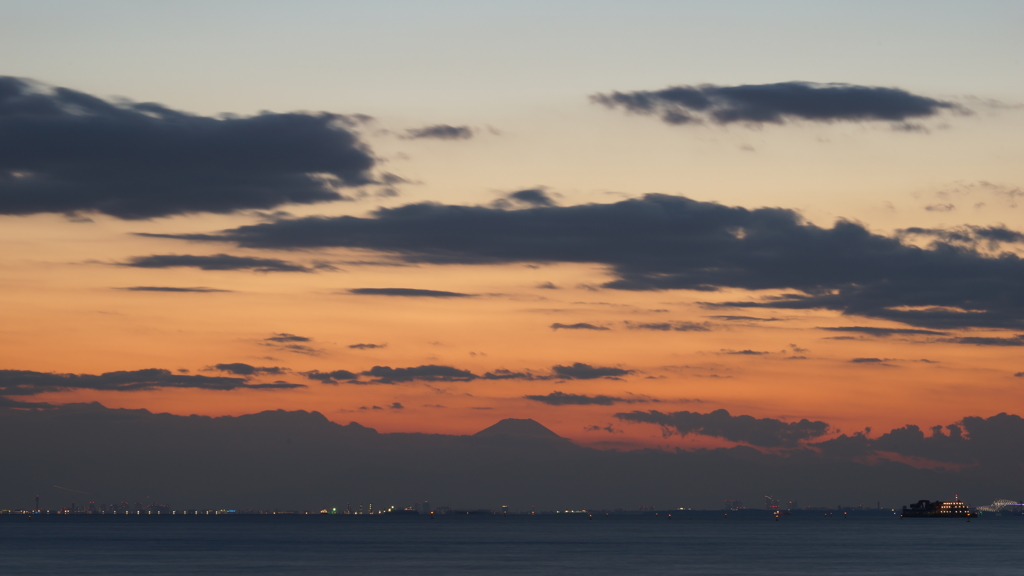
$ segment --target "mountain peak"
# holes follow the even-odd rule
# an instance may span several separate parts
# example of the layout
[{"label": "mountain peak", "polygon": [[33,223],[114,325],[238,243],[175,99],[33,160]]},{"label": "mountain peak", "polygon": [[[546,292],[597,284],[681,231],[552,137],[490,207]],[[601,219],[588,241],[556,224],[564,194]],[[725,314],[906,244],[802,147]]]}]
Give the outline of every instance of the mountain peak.
[{"label": "mountain peak", "polygon": [[495,437],[559,439],[562,438],[549,429],[532,419],[506,418],[489,427],[478,432],[473,436],[484,437]]}]

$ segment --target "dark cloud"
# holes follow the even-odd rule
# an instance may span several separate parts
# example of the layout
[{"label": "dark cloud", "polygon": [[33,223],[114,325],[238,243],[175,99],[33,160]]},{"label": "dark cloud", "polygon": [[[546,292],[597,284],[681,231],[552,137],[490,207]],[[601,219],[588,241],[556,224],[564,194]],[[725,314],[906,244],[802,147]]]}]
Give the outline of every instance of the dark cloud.
[{"label": "dark cloud", "polygon": [[507,194],[507,198],[513,201],[537,207],[548,207],[557,205],[553,199],[542,189],[525,189]]},{"label": "dark cloud", "polygon": [[397,410],[401,410],[405,408],[402,404],[398,402],[393,402],[389,407],[390,409]]},{"label": "dark cloud", "polygon": [[218,370],[235,374],[241,376],[252,376],[260,374],[270,374],[279,375],[284,373],[288,370],[280,367],[258,367],[243,363],[224,363],[213,366]]},{"label": "dark cloud", "polygon": [[413,367],[403,367],[375,366],[369,370],[357,373],[346,370],[339,370],[331,372],[322,372],[315,370],[300,373],[311,379],[334,385],[342,380],[352,384],[393,384],[409,382],[469,382],[477,380],[495,381],[510,380],[540,381],[549,380],[615,378],[633,373],[633,370],[605,367],[594,367],[580,363],[576,363],[571,366],[553,366],[550,374],[535,374],[529,371],[514,371],[503,368],[493,370],[480,375],[471,371],[450,366],[436,365],[424,365]]},{"label": "dark cloud", "polygon": [[104,391],[129,391],[150,390],[166,388],[190,388],[210,390],[263,389],[281,389],[304,388],[304,385],[279,382],[268,384],[252,384],[247,382],[245,378],[174,374],[168,369],[152,369],[109,372],[98,375],[82,374],[63,374],[16,370],[0,370],[0,396],[21,396],[78,389],[84,389]]},{"label": "dark cloud", "polygon": [[485,207],[415,204],[378,210],[370,217],[313,217],[243,226],[214,235],[180,235],[183,239],[232,242],[252,248],[290,248],[347,247],[378,250],[412,263],[457,264],[486,264],[524,262],[604,263],[615,278],[604,287],[625,290],[683,289],[710,292],[727,288],[792,291],[760,300],[707,303],[709,308],[825,309],[937,329],[972,327],[1024,327],[1024,264],[1015,254],[991,257],[971,249],[940,242],[926,248],[904,243],[900,238],[874,234],[855,222],[840,221],[828,229],[804,222],[795,211],[771,208],[750,210],[672,196],[650,195],[616,203],[506,210]]},{"label": "dark cloud", "polygon": [[123,290],[147,292],[160,292],[183,293],[216,293],[233,292],[229,290],[218,289],[203,287],[173,287],[151,286],[135,286],[131,287],[119,288]]},{"label": "dark cloud", "polygon": [[141,268],[157,268],[192,267],[209,271],[240,270],[250,270],[258,272],[312,272],[310,268],[278,259],[251,257],[241,257],[222,254],[205,256],[189,255],[155,255],[134,257],[120,265]]},{"label": "dark cloud", "polygon": [[384,366],[376,366],[360,374],[374,379],[368,383],[391,384],[414,381],[437,382],[466,382],[474,380],[479,377],[469,371],[448,366],[430,365],[422,365],[417,367],[395,368]]},{"label": "dark cloud", "polygon": [[626,324],[629,329],[638,330],[667,331],[681,331],[685,332],[694,331],[703,332],[710,331],[710,326],[708,323],[682,322],[644,323],[634,323],[626,321]]},{"label": "dark cloud", "polygon": [[99,212],[126,219],[141,219],[197,212],[227,213],[245,209],[269,209],[287,203],[308,204],[346,199],[337,189],[371,183],[374,156],[350,129],[360,119],[326,113],[265,113],[248,117],[230,116],[206,117],[173,110],[156,103],[110,102],[66,88],[44,89],[18,78],[0,77],[0,214]]},{"label": "dark cloud", "polygon": [[318,355],[320,351],[306,344],[301,344],[307,342],[311,342],[310,338],[287,333],[276,333],[270,337],[264,339],[263,345],[272,347],[281,350],[301,354],[314,356]]},{"label": "dark cloud", "polygon": [[311,342],[310,338],[287,333],[275,333],[274,335],[265,339],[264,341],[280,343],[303,342]]},{"label": "dark cloud", "polygon": [[1014,243],[1019,244],[1024,243],[1024,233],[1019,232],[1007,229],[1005,226],[991,226],[987,227],[977,226],[968,226],[977,239],[988,241],[992,241],[1002,243]]},{"label": "dark cloud", "polygon": [[313,356],[319,355],[320,351],[312,347],[298,344],[265,344],[280,350],[284,351]]},{"label": "dark cloud", "polygon": [[[501,368],[478,375],[471,371],[443,365],[425,365],[414,367],[395,368],[386,366],[376,366],[357,375],[345,370],[330,373],[326,376],[317,371],[305,372],[303,374],[315,380],[333,379],[344,379],[359,384],[391,384],[418,381],[425,382],[468,382],[476,380],[528,380],[577,379],[616,378],[634,373],[634,371],[611,367],[596,367],[581,363],[575,363],[570,366],[557,365],[552,367],[551,374],[534,374],[528,371],[519,372]],[[335,374],[343,374],[342,378],[330,376]],[[361,376],[368,380],[357,379]]]},{"label": "dark cloud", "polygon": [[721,354],[732,355],[747,355],[756,356],[767,355],[771,352],[763,351],[756,351],[748,349],[738,350],[723,349],[719,351]]},{"label": "dark cloud", "polygon": [[559,287],[553,283],[549,281],[540,284],[536,286],[536,288],[543,289],[559,289]]},{"label": "dark cloud", "polygon": [[892,453],[931,460],[937,462],[976,466],[989,472],[1010,473],[1020,467],[1019,460],[1008,456],[1007,447],[1020,445],[1024,440],[1024,421],[1019,416],[1002,413],[986,418],[974,416],[968,417],[957,423],[945,426],[933,426],[927,436],[917,425],[909,425],[894,429],[874,439],[860,433],[849,436],[844,434],[837,438],[812,445],[827,456],[846,458],[860,457],[874,453]]},{"label": "dark cloud", "polygon": [[[419,183],[417,182],[413,182],[396,174],[388,172],[382,172],[380,175],[380,183],[389,186],[400,184]],[[393,196],[389,194],[385,194],[385,196]]]},{"label": "dark cloud", "polygon": [[586,323],[565,324],[559,323],[554,323],[549,327],[554,330],[564,329],[573,330],[586,330],[607,331],[609,328]]},{"label": "dark cloud", "polygon": [[348,293],[356,295],[371,295],[390,296],[413,297],[450,298],[456,298],[473,297],[473,294],[469,294],[445,291],[405,288],[357,288],[348,290]]},{"label": "dark cloud", "polygon": [[250,384],[246,386],[247,388],[262,389],[282,389],[301,388],[305,388],[308,386],[301,384],[297,384],[286,382],[281,380],[277,380],[272,383],[268,383]]},{"label": "dark cloud", "polygon": [[607,406],[619,403],[628,403],[645,402],[648,400],[638,399],[627,399],[619,397],[612,397],[603,395],[589,396],[585,395],[569,394],[558,391],[555,391],[547,395],[530,395],[524,396],[524,398],[544,403],[553,406],[576,405],[596,405]]},{"label": "dark cloud", "polygon": [[492,372],[488,372],[481,376],[481,379],[488,380],[538,380],[547,379],[547,377],[541,376],[536,376],[531,373],[525,372],[514,372],[507,369],[497,369]]},{"label": "dark cloud", "polygon": [[839,332],[848,332],[868,334],[873,336],[886,337],[894,335],[944,335],[947,333],[931,330],[891,328],[856,326],[845,326],[841,327],[819,327],[820,330]]},{"label": "dark cloud", "polygon": [[713,315],[708,317],[713,319],[725,321],[736,321],[740,322],[745,321],[753,321],[762,322],[779,321],[779,318],[766,318],[736,315]]},{"label": "dark cloud", "polygon": [[345,370],[337,370],[330,372],[321,372],[317,370],[312,370],[305,372],[301,372],[301,374],[312,380],[318,381],[325,384],[336,384],[342,381],[353,383],[358,383],[358,375],[352,372]]},{"label": "dark cloud", "polygon": [[543,188],[535,188],[516,191],[504,195],[491,203],[492,208],[503,209],[550,207],[558,206],[557,204],[547,193]]},{"label": "dark cloud", "polygon": [[584,427],[584,430],[589,431],[604,431],[610,433],[623,433],[621,430],[615,429],[612,424],[605,425],[607,426],[593,425]]},{"label": "dark cloud", "polygon": [[655,91],[616,92],[590,96],[593,102],[612,108],[620,107],[632,113],[658,116],[666,123],[675,125],[699,123],[728,124],[732,123],[761,124],[766,123],[781,124],[795,120],[822,122],[847,121],[885,121],[904,126],[907,120],[931,117],[947,110],[966,112],[963,108],[955,104],[912,94],[901,89],[840,84],[822,84],[806,82],[783,82],[760,85],[719,86],[707,84],[696,86],[677,86]]},{"label": "dark cloud", "polygon": [[944,342],[984,346],[1024,346],[1024,334],[1019,334],[1012,337],[960,337],[945,339],[941,340]]},{"label": "dark cloud", "polygon": [[931,237],[942,243],[965,246],[972,248],[982,247],[991,250],[997,250],[1004,244],[1024,244],[1024,233],[1008,229],[1004,226],[987,226],[966,225],[952,228],[926,228],[914,227],[898,230],[898,236],[902,238],[917,237]]},{"label": "dark cloud", "polygon": [[0,408],[29,409],[35,410],[42,409],[51,409],[55,407],[55,405],[44,402],[30,402],[15,400],[0,396]]},{"label": "dark cloud", "polygon": [[569,366],[556,365],[552,367],[552,371],[557,378],[568,379],[585,379],[608,378],[616,378],[634,373],[634,371],[611,367],[596,367],[586,364],[577,362]]},{"label": "dark cloud", "polygon": [[454,140],[463,140],[472,138],[474,135],[474,130],[468,126],[454,126],[443,124],[437,124],[414,129],[408,129],[404,137],[407,139],[431,139]]},{"label": "dark cloud", "polygon": [[384,348],[388,345],[385,344],[359,343],[347,346],[348,348],[353,349],[365,350],[370,349],[379,349]]},{"label": "dark cloud", "polygon": [[670,413],[636,411],[629,413],[621,413],[614,415],[622,421],[649,423],[660,425],[663,429],[673,431],[682,435],[695,434],[721,438],[736,442],[741,442],[761,447],[794,447],[801,441],[817,438],[829,432],[829,425],[825,422],[803,419],[798,422],[786,422],[770,418],[758,419],[747,415],[733,416],[726,410],[722,409],[705,414],[686,411]]},{"label": "dark cloud", "polygon": [[850,360],[851,363],[876,364],[883,364],[889,359],[884,359],[873,357],[858,357]]},{"label": "dark cloud", "polygon": [[667,323],[643,323],[639,324],[633,323],[628,323],[628,328],[636,330],[666,331],[673,330],[673,324],[665,322]]}]

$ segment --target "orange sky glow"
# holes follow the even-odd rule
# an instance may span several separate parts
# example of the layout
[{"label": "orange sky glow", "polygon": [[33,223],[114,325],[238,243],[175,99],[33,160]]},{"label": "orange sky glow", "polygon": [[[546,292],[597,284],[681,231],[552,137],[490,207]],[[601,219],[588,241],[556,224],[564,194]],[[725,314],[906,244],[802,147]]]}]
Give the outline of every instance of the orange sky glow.
[{"label": "orange sky glow", "polygon": [[[358,422],[382,432],[471,434],[505,418],[533,418],[566,438],[595,448],[714,448],[737,442],[619,418],[624,413],[729,411],[733,416],[826,422],[829,437],[865,431],[874,436],[911,423],[925,429],[974,416],[1024,413],[1024,318],[1018,292],[1024,228],[1024,87],[1019,64],[953,60],[940,74],[924,47],[962,41],[939,33],[872,53],[871,62],[818,55],[776,34],[743,39],[745,53],[773,52],[774,68],[725,53],[691,69],[653,55],[642,67],[614,59],[549,62],[529,49],[483,62],[440,45],[427,60],[383,48],[376,65],[322,61],[308,69],[266,63],[292,80],[259,91],[265,71],[219,71],[244,58],[197,32],[212,52],[171,81],[142,59],[79,68],[37,54],[13,64],[0,99],[43,145],[2,138],[0,167],[0,369],[14,375],[0,397],[19,402],[98,402],[107,407],[217,416],[283,409],[317,411],[336,423]],[[235,378],[232,389],[158,384],[131,389],[59,386],[25,392],[30,373],[93,375],[156,368],[178,377]],[[918,107],[839,110],[831,116],[744,100],[744,90],[875,93]],[[9,93],[51,102],[68,131],[50,133]],[[839,237],[843,225],[857,229],[827,257],[816,259],[812,237]],[[443,366],[449,376],[380,377],[374,368],[400,370]],[[104,122],[72,159],[63,156],[86,121]],[[732,261],[691,263],[719,246],[744,246]],[[744,222],[690,238],[719,211]],[[165,68],[176,43],[160,35],[147,50]],[[132,133],[105,150],[102,134],[151,122],[150,132]],[[230,264],[150,263],[145,258],[193,257],[210,263],[224,255]],[[66,102],[54,87],[65,87],[102,104]],[[680,39],[672,54],[719,52]],[[707,102],[690,106],[664,90],[671,85]],[[406,95],[382,69],[416,78]],[[845,298],[866,286],[875,291],[851,303],[801,305]],[[707,215],[677,220],[674,210],[706,210]],[[883,244],[908,258],[883,260]],[[917,66],[888,60],[891,53],[906,54]],[[196,123],[178,131],[179,113]],[[222,366],[238,364],[254,371],[246,375]],[[310,231],[326,221],[339,232]],[[324,381],[335,370],[353,377]],[[812,234],[778,241],[793,230]],[[223,135],[235,121],[245,131]],[[756,232],[765,243],[742,243]]]}]

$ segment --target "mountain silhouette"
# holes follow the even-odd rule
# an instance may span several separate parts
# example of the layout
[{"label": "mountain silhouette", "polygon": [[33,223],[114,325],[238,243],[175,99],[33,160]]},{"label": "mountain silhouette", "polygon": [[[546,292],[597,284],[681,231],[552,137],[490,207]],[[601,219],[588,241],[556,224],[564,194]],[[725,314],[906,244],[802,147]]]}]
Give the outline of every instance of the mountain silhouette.
[{"label": "mountain silhouette", "polygon": [[216,417],[155,414],[145,410],[110,409],[94,403],[65,405],[45,410],[0,409],[0,508],[30,508],[39,494],[44,508],[55,509],[73,502],[148,502],[148,497],[181,509],[248,508],[306,510],[365,503],[404,505],[425,500],[462,509],[492,508],[504,504],[538,510],[654,506],[664,508],[721,506],[723,499],[756,501],[765,494],[779,494],[817,505],[881,500],[891,505],[958,490],[977,503],[1019,493],[1017,461],[1002,455],[965,470],[923,469],[885,460],[867,463],[800,448],[779,455],[744,446],[690,451],[646,449],[623,451],[599,450],[575,444],[531,419],[505,419],[472,435],[379,432],[355,423],[339,425],[317,412],[273,410],[249,415]]},{"label": "mountain silhouette", "polygon": [[543,438],[548,439],[553,439],[566,440],[541,424],[532,419],[506,418],[489,427],[478,432],[473,436],[480,437],[499,437],[520,438],[539,439]]}]

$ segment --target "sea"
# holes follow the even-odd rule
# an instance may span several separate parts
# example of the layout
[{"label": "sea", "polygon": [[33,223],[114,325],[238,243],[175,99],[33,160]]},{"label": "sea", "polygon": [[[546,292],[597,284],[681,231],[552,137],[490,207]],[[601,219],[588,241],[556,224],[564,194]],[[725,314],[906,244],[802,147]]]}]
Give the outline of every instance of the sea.
[{"label": "sea", "polygon": [[902,519],[897,515],[802,514],[784,517],[714,513],[655,515],[563,514],[559,515],[367,516],[276,515],[156,516],[0,516],[0,575],[333,575],[337,574],[494,575],[651,575],[674,574],[711,575],[1024,575],[1024,517],[984,515],[973,519]]}]

